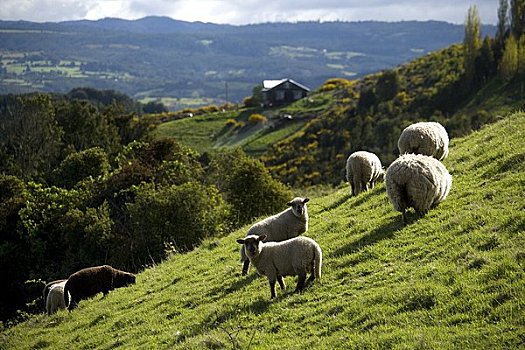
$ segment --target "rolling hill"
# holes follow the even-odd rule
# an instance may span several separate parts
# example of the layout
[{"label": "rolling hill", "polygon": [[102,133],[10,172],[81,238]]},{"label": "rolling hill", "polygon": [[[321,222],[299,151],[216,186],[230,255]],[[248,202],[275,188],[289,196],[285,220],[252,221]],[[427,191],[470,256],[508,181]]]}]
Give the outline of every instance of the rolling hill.
[{"label": "rolling hill", "polygon": [[[252,88],[264,79],[292,78],[314,89],[333,76],[357,77],[391,67],[414,58],[461,41],[463,37],[464,26],[440,22],[327,22],[273,23],[239,26],[177,21],[166,17],[148,17],[132,21],[110,18],[97,21],[75,21],[55,23],[39,23],[19,21],[0,21],[0,94],[40,91],[65,93],[76,87],[117,90],[142,101],[161,100],[174,109],[184,108],[187,104],[194,105],[239,101],[251,94]],[[495,26],[483,26],[483,35],[494,35]]]},{"label": "rolling hill", "polygon": [[208,240],[193,252],[173,255],[165,262],[147,269],[138,275],[136,285],[111,292],[107,297],[82,302],[75,312],[60,312],[54,316],[38,315],[19,325],[3,330],[0,336],[0,349],[82,349],[137,348],[186,349],[190,348],[339,349],[387,348],[412,349],[512,349],[521,347],[525,341],[525,139],[525,113],[518,111],[465,137],[452,139],[449,157],[443,162],[453,176],[453,187],[448,198],[420,220],[412,214],[406,227],[401,224],[400,214],[394,211],[387,198],[383,184],[356,197],[349,197],[349,188],[344,186],[325,196],[310,193],[310,228],[307,235],[319,241],[324,254],[322,283],[317,283],[300,294],[292,294],[293,280],[287,277],[288,289],[270,301],[267,281],[252,271],[245,277],[241,276],[236,238],[244,236],[247,226],[221,239]]}]

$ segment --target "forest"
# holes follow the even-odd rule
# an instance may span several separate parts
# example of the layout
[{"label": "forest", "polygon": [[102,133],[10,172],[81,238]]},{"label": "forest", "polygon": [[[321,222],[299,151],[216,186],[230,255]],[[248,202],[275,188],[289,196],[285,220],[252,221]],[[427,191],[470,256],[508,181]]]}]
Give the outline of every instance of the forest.
[{"label": "forest", "polygon": [[36,93],[24,95],[5,95],[0,98],[0,172],[0,264],[3,268],[3,284],[0,314],[2,322],[21,320],[26,313],[39,311],[42,305],[26,302],[39,298],[43,281],[61,278],[82,267],[106,263],[136,272],[163,259],[168,253],[189,251],[205,238],[220,236],[260,216],[275,212],[291,195],[290,189],[273,179],[260,161],[250,158],[238,150],[216,154],[199,154],[171,139],[156,139],[150,136],[157,121],[141,114],[132,100],[112,91],[77,89],[65,95]]}]

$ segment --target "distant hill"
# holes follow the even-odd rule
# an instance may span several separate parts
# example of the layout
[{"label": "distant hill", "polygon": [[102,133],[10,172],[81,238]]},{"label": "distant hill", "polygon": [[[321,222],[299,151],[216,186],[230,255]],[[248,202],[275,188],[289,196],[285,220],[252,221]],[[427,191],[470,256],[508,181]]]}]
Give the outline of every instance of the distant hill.
[{"label": "distant hill", "polygon": [[270,300],[268,282],[251,270],[249,276],[241,276],[237,239],[245,235],[247,226],[221,239],[208,240],[199,248],[187,254],[175,254],[167,261],[147,269],[138,275],[136,285],[82,302],[74,312],[61,311],[53,316],[41,314],[0,333],[0,349],[129,349],[146,348],[179,349],[396,349],[519,349],[524,342],[525,256],[525,199],[523,195],[525,179],[525,131],[515,125],[525,125],[525,113],[515,113],[466,137],[453,140],[449,157],[443,162],[453,176],[453,185],[448,198],[424,217],[417,219],[411,210],[408,226],[401,225],[400,214],[392,209],[383,184],[356,197],[349,197],[349,188],[345,186],[325,196],[310,193],[308,236],[318,241],[323,251],[322,283],[317,283],[301,293],[293,293],[295,279],[286,276],[287,290],[277,290],[277,298]]},{"label": "distant hill", "polygon": [[[358,77],[394,66],[430,52],[463,40],[464,26],[435,21],[421,22],[413,21],[389,23],[383,22],[324,22],[272,23],[238,26],[179,21],[166,17],[147,17],[133,21],[111,18],[95,21],[72,21],[56,23],[39,23],[23,21],[0,21],[0,93],[18,93],[32,91],[66,92],[77,87],[118,90],[143,101],[159,100],[175,109],[189,105],[201,105],[227,101],[239,101],[251,94],[252,88],[264,79],[292,78],[314,89],[331,77]],[[483,34],[494,35],[495,26],[483,26]]]}]

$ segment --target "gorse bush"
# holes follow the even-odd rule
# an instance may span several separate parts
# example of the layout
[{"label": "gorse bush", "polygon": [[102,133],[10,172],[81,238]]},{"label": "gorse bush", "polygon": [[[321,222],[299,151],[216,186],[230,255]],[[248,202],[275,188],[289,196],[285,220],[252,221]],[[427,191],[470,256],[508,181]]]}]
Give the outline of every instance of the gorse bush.
[{"label": "gorse bush", "polygon": [[255,124],[259,123],[263,124],[267,123],[267,118],[263,115],[256,113],[253,114],[252,113],[248,119],[248,120],[251,124]]}]

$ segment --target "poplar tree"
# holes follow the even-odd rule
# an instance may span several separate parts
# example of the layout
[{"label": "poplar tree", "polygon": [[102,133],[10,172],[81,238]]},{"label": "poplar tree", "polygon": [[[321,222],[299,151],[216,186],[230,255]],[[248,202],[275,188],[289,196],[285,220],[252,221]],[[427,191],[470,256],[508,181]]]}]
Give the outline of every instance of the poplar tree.
[{"label": "poplar tree", "polygon": [[505,39],[507,35],[508,27],[509,23],[508,12],[509,9],[508,0],[500,0],[498,10],[498,22],[497,26],[496,39],[498,43],[503,44]]},{"label": "poplar tree", "polygon": [[514,36],[516,40],[519,40],[524,33],[525,35],[525,0],[511,0],[511,12],[510,10],[511,31]]},{"label": "poplar tree", "polygon": [[466,78],[469,85],[469,87],[475,74],[475,62],[481,46],[480,31],[480,20],[477,6],[474,5],[469,8],[465,25],[465,34],[463,46],[464,56],[464,66]]},{"label": "poplar tree", "polygon": [[500,64],[500,72],[503,78],[510,80],[517,73],[518,69],[518,45],[516,39],[512,35],[507,38],[502,58]]}]

